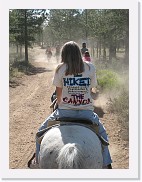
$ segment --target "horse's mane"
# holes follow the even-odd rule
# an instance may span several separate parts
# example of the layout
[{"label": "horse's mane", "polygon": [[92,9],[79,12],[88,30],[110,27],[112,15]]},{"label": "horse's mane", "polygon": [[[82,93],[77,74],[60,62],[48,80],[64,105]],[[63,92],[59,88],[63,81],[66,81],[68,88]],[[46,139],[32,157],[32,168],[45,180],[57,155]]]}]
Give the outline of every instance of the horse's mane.
[{"label": "horse's mane", "polygon": [[57,162],[60,169],[81,169],[85,168],[84,163],[84,157],[82,148],[79,144],[73,143],[69,143],[65,145],[64,146],[61,150],[57,159]]}]

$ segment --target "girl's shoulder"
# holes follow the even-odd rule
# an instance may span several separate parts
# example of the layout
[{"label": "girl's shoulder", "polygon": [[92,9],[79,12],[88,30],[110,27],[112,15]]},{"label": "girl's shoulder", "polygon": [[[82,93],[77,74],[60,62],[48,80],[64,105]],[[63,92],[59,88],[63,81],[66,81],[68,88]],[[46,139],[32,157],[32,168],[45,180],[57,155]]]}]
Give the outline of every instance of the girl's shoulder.
[{"label": "girl's shoulder", "polygon": [[56,68],[55,72],[62,71],[66,70],[66,64],[63,63],[59,63]]},{"label": "girl's shoulder", "polygon": [[84,61],[85,66],[88,66],[91,70],[94,69],[95,69],[95,67],[93,63],[92,62]]},{"label": "girl's shoulder", "polygon": [[88,72],[90,76],[94,75],[96,72],[95,66],[90,62],[86,62],[88,61],[84,62],[85,66],[85,71],[87,74]]}]

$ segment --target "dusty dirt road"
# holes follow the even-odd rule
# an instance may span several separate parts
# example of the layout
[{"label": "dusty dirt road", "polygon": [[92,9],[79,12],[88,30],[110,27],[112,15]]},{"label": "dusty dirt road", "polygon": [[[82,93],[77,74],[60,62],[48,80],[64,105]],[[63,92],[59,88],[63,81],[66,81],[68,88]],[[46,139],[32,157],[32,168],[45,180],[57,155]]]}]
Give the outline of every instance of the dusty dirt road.
[{"label": "dusty dirt road", "polygon": [[[10,114],[9,120],[10,124],[9,133],[9,169],[26,169],[28,160],[31,158],[35,149],[35,136],[36,132],[40,125],[46,118],[51,112],[49,107],[50,103],[50,97],[54,90],[54,86],[51,85],[53,75],[57,64],[54,58],[48,62],[45,55],[45,50],[35,48],[31,51],[33,51],[33,60],[32,64],[36,67],[35,68],[30,75],[25,75],[20,78],[16,79],[11,88],[10,86],[9,104]],[[114,115],[109,113],[105,113],[102,118],[100,118],[106,129],[108,134],[110,143],[109,147],[113,162],[112,167],[115,169],[125,169],[129,168],[129,146],[128,135],[125,131],[117,121]],[[102,97],[101,94],[96,102],[96,105],[100,106],[105,110],[105,104],[101,104]]]}]

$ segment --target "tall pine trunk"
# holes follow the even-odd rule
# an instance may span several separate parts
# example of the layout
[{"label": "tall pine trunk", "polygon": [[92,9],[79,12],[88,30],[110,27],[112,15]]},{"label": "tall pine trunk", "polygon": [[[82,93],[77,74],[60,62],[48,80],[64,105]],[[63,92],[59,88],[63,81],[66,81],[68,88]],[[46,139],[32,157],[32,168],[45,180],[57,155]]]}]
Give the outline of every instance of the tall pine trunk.
[{"label": "tall pine trunk", "polygon": [[28,63],[28,42],[27,38],[28,40],[27,33],[27,10],[25,10],[25,23],[24,21],[25,25],[25,61],[27,65]]},{"label": "tall pine trunk", "polygon": [[102,49],[101,51],[102,48],[102,44],[101,46],[102,42],[100,37],[99,44],[99,60],[101,60]]},{"label": "tall pine trunk", "polygon": [[125,47],[125,60],[124,60],[127,65],[129,62],[129,32],[126,33]]},{"label": "tall pine trunk", "polygon": [[98,58],[99,52],[99,45],[97,40],[97,48],[96,55],[97,53],[96,57]]},{"label": "tall pine trunk", "polygon": [[22,45],[20,45],[20,59],[22,59]]},{"label": "tall pine trunk", "polygon": [[113,58],[117,59],[116,58],[116,47],[115,42],[110,40],[109,47],[109,60],[111,64]]}]

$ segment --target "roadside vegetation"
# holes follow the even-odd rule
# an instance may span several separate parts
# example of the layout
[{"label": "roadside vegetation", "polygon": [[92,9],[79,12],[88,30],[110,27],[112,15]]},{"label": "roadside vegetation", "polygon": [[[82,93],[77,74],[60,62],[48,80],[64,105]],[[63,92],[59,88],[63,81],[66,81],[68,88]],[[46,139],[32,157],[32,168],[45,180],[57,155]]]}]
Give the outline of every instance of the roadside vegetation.
[{"label": "roadside vegetation", "polygon": [[9,68],[9,73],[10,79],[9,77],[10,81],[13,77],[18,77],[24,75],[24,74],[28,74],[28,73],[33,67],[33,65],[32,64],[28,62],[29,63],[25,63],[25,61],[16,61],[10,65]]},{"label": "roadside vegetation", "polygon": [[108,95],[107,99],[108,99],[107,103],[106,104],[106,108],[109,113],[112,113],[116,115],[117,117],[118,122],[122,125],[123,130],[125,130],[125,132],[129,133],[129,79],[128,75],[129,75],[128,67],[124,66],[124,67],[123,71],[122,68],[118,67],[120,68],[115,69],[111,67],[105,69],[100,66],[98,66],[97,76],[98,82],[98,88],[101,94]]},{"label": "roadside vegetation", "polygon": [[26,74],[29,74],[34,67],[32,64],[32,60],[33,54],[31,51],[31,49],[29,49],[29,61],[27,62],[25,62],[24,57],[24,53],[23,49],[20,54],[19,51],[17,54],[16,49],[16,47],[15,46],[11,46],[9,49],[9,79],[10,85],[11,87],[11,82],[18,80],[18,78],[20,78]]},{"label": "roadside vegetation", "polygon": [[99,90],[105,91],[103,90],[108,91],[112,89],[116,89],[119,88],[120,84],[119,75],[115,72],[113,70],[107,69],[100,69],[102,70],[98,70],[97,73],[97,79]]},{"label": "roadside vegetation", "polygon": [[111,97],[108,102],[108,111],[112,113],[115,113],[117,116],[118,120],[122,125],[127,127],[128,129],[129,121],[129,93],[127,89],[123,87],[120,92],[119,95],[118,94],[115,98],[111,99]]}]

